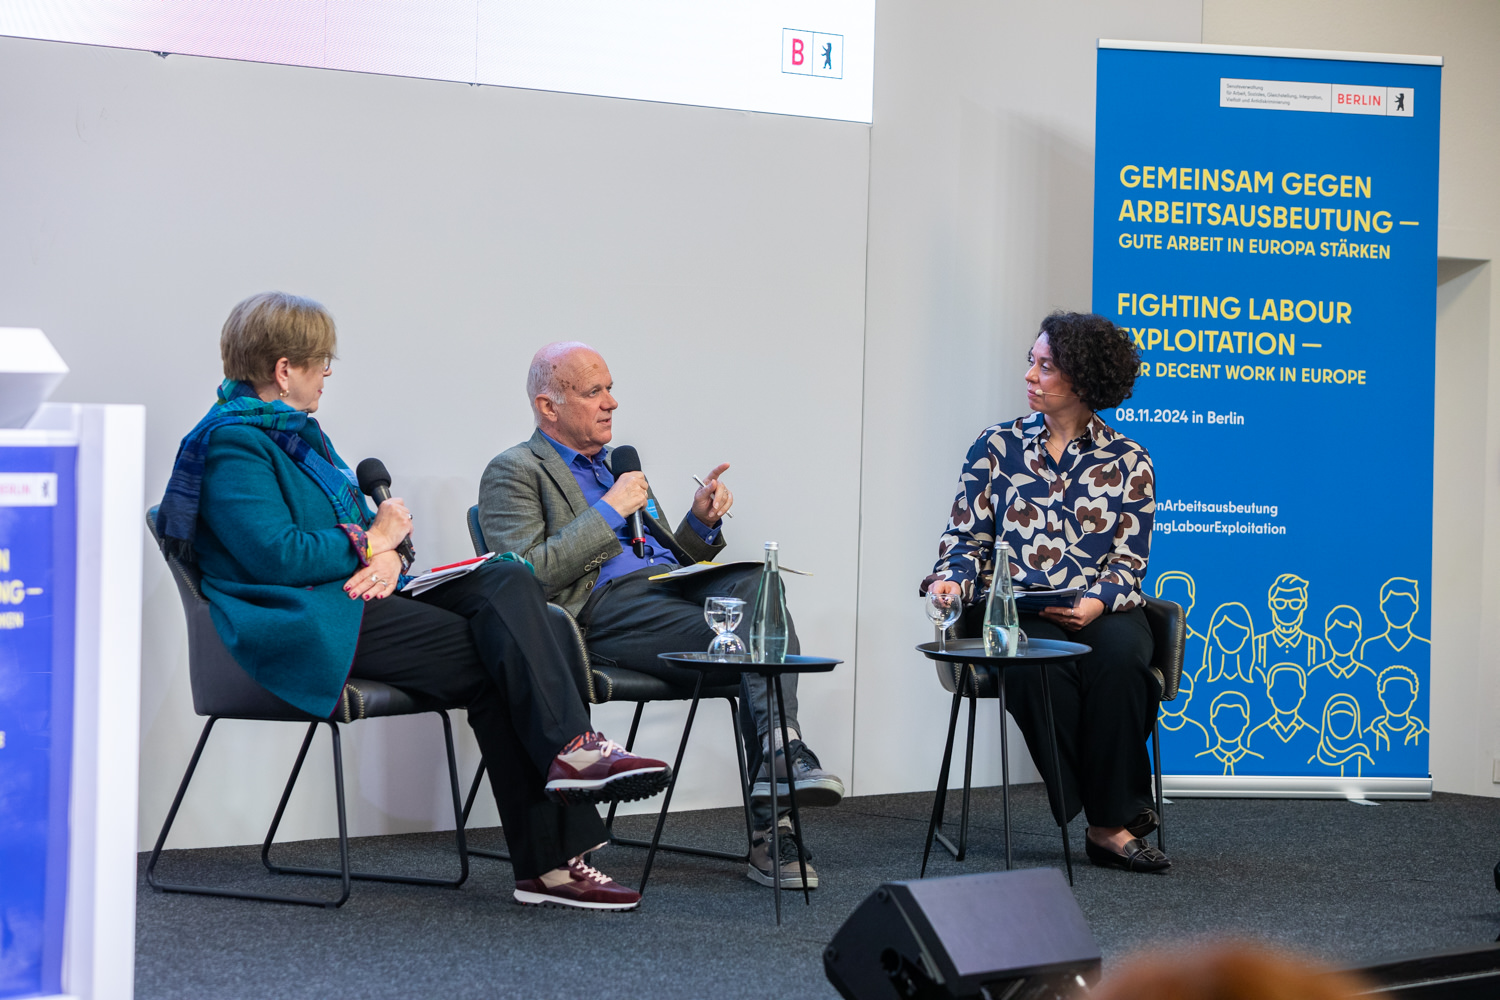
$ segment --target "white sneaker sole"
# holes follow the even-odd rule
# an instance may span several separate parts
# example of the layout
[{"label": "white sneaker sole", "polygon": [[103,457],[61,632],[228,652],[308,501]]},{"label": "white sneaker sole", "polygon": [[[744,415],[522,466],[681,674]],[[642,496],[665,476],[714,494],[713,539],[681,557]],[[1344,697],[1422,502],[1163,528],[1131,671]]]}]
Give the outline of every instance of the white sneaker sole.
[{"label": "white sneaker sole", "polygon": [[[747,877],[761,885],[774,888],[775,881],[770,875],[762,871],[752,864],[747,864]],[[802,881],[800,871],[794,870],[792,874],[782,878],[781,886],[782,890],[802,890]],[[819,878],[816,872],[810,870],[808,874],[807,885],[810,890],[819,888]]]},{"label": "white sneaker sole", "polygon": [[[795,788],[799,807],[822,808],[837,806],[845,795],[845,788],[838,778],[826,778],[813,781],[796,783]],[[752,801],[768,801],[771,796],[769,782],[758,782],[752,785],[751,795]],[[787,783],[778,781],[776,794],[780,801],[790,803]]]},{"label": "white sneaker sole", "polygon": [[521,905],[538,905],[577,909],[620,911],[633,910],[639,906],[639,900],[629,903],[607,903],[565,899],[545,894],[516,889],[513,893],[514,900]]}]

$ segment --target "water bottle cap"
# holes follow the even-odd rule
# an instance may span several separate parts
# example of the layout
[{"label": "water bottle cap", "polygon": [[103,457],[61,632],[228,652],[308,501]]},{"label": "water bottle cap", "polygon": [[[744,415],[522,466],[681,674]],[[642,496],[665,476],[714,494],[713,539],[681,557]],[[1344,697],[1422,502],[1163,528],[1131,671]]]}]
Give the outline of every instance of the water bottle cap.
[{"label": "water bottle cap", "polygon": [[775,550],[779,550],[779,544],[774,541],[768,541],[764,543],[765,550],[770,551]]}]

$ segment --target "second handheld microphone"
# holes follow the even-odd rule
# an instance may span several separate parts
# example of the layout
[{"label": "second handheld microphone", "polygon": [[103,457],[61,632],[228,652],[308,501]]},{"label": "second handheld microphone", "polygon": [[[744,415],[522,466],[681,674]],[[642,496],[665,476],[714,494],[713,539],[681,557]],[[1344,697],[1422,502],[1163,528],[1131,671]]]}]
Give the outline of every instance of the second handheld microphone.
[{"label": "second handheld microphone", "polygon": [[[356,470],[356,477],[361,491],[375,500],[377,507],[392,496],[390,475],[381,460],[371,457],[360,462]],[[409,566],[415,560],[414,550],[408,534],[395,549],[405,560]]]},{"label": "second handheld microphone", "polygon": [[[636,449],[632,446],[620,446],[613,449],[610,455],[611,471],[617,479],[627,472],[642,472],[641,463]],[[637,509],[628,516],[627,521],[632,544],[632,550],[637,558],[644,558],[646,553],[645,544],[645,534],[641,510]]]}]

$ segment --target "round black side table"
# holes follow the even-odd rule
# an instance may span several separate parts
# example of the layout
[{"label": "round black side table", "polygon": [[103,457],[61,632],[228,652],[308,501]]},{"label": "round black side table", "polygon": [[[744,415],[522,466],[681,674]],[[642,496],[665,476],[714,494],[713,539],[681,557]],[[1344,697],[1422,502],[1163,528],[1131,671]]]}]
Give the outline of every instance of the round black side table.
[{"label": "round black side table", "polygon": [[[949,728],[932,815],[927,834],[920,877],[924,877],[934,837],[942,820],[958,714],[967,685],[969,695],[977,697],[978,688],[977,671],[994,671],[999,702],[1002,767],[1002,798],[1006,867],[1012,868],[1012,854],[1009,797],[1009,771],[1004,674],[1007,667],[1022,664],[1044,665],[1041,673],[1046,722],[1051,747],[1053,787],[1061,794],[1060,765],[1053,714],[1048,665],[1073,660],[1092,651],[1089,645],[1059,640],[1032,639],[1014,656],[990,656],[982,638],[949,639],[944,647],[936,642],[919,644],[916,649],[931,660],[964,665],[966,683],[955,682]],[[1060,825],[1069,884],[1073,882],[1071,851],[1065,822]],[[944,845],[957,856],[962,853],[943,837]],[[972,760],[972,709],[969,753]]]},{"label": "round black side table", "polygon": [[[712,671],[735,670],[767,677],[767,716],[779,725],[783,747],[790,747],[784,709],[781,676],[787,674],[829,672],[842,661],[837,659],[788,654],[782,662],[758,662],[748,654],[724,655],[692,652],[659,654],[660,658],[675,665],[698,671],[686,726],[642,876],[643,886],[649,874],[677,778],[705,674]],[[800,846],[803,842],[795,790],[795,780],[788,766],[788,792],[793,829],[799,848],[799,862],[805,902],[810,905],[805,859]],[[781,924],[779,827],[773,806],[771,857],[775,872],[774,902],[776,924]],[[772,801],[777,800],[774,749],[770,758]]]}]

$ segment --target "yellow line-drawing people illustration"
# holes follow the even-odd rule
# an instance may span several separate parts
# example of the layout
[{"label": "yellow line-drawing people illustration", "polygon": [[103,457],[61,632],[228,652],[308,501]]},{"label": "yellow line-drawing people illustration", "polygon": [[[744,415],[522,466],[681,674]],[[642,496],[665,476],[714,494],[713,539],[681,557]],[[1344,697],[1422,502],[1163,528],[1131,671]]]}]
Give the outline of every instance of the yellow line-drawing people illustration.
[{"label": "yellow line-drawing people illustration", "polygon": [[1358,611],[1349,605],[1338,605],[1325,616],[1325,640],[1331,656],[1307,673],[1307,696],[1303,706],[1303,717],[1321,720],[1328,699],[1339,692],[1349,694],[1358,702],[1362,719],[1372,718],[1382,712],[1376,690],[1376,673],[1353,656],[1361,641],[1362,620]]},{"label": "yellow line-drawing people illustration", "polygon": [[1359,705],[1351,695],[1337,694],[1330,698],[1324,709],[1320,740],[1316,751],[1307,763],[1317,762],[1338,769],[1339,776],[1360,776],[1365,766],[1374,766],[1368,745],[1358,739],[1361,735]]},{"label": "yellow line-drawing people illustration", "polygon": [[1175,740],[1180,744],[1182,752],[1194,753],[1207,747],[1213,742],[1204,726],[1186,714],[1193,698],[1194,682],[1191,674],[1184,672],[1180,679],[1177,700],[1160,704],[1159,725],[1163,731],[1177,734]]},{"label": "yellow line-drawing people illustration", "polygon": [[1301,627],[1308,603],[1308,582],[1294,574],[1281,574],[1273,582],[1268,592],[1267,604],[1273,620],[1273,630],[1254,637],[1254,658],[1256,666],[1264,671],[1269,663],[1296,662],[1306,672],[1326,659],[1323,640],[1304,631]]},{"label": "yellow line-drawing people illustration", "polygon": [[1154,590],[1156,598],[1174,601],[1184,608],[1184,622],[1188,637],[1206,643],[1206,636],[1196,631],[1192,626],[1190,618],[1195,601],[1196,586],[1192,576],[1182,571],[1174,570],[1161,573],[1156,579]]},{"label": "yellow line-drawing people illustration", "polygon": [[1429,730],[1420,718],[1410,714],[1420,688],[1418,677],[1414,671],[1403,665],[1392,665],[1381,672],[1378,679],[1378,696],[1386,713],[1370,725],[1365,733],[1372,737],[1376,751],[1389,751],[1394,747],[1419,746],[1421,737]]},{"label": "yellow line-drawing people illustration", "polygon": [[1387,624],[1385,631],[1366,640],[1361,647],[1359,659],[1378,674],[1389,666],[1397,664],[1427,666],[1430,655],[1430,640],[1412,633],[1411,626],[1420,606],[1419,586],[1416,580],[1403,577],[1391,577],[1380,588],[1380,608]]},{"label": "yellow line-drawing people illustration", "polygon": [[[1157,598],[1174,601],[1182,607],[1185,627],[1183,664],[1184,674],[1194,673],[1203,661],[1204,651],[1208,641],[1207,636],[1193,627],[1191,615],[1195,604],[1196,584],[1192,576],[1183,571],[1173,570],[1160,573],[1155,580],[1154,593]],[[1184,710],[1179,707],[1178,714]]]},{"label": "yellow line-drawing people illustration", "polygon": [[1205,714],[1205,708],[1210,713],[1220,694],[1229,690],[1239,691],[1245,698],[1250,727],[1265,720],[1272,712],[1266,695],[1264,671],[1252,660],[1253,623],[1248,609],[1237,601],[1219,605],[1212,615],[1204,649],[1203,664],[1194,677],[1198,708],[1192,713],[1208,730],[1212,725],[1211,717]]},{"label": "yellow line-drawing people illustration", "polygon": [[1263,755],[1247,748],[1242,743],[1242,739],[1249,726],[1250,714],[1250,702],[1243,692],[1236,690],[1225,690],[1216,696],[1210,708],[1210,722],[1217,740],[1213,746],[1195,755],[1199,757],[1212,756],[1223,764],[1223,775],[1230,776],[1236,774],[1236,766],[1243,758],[1250,757],[1264,760]]},{"label": "yellow line-drawing people illustration", "polygon": [[1299,709],[1306,697],[1306,679],[1303,669],[1296,663],[1285,662],[1273,665],[1268,673],[1267,690],[1274,712],[1270,719],[1253,729],[1245,741],[1248,747],[1285,759],[1300,762],[1307,760],[1310,755],[1315,755],[1319,741],[1319,731],[1300,716]]},{"label": "yellow line-drawing people illustration", "polygon": [[1216,683],[1237,680],[1254,685],[1262,682],[1263,673],[1258,671],[1246,646],[1253,633],[1253,625],[1247,608],[1237,601],[1219,605],[1211,618],[1208,635],[1210,641],[1205,647],[1203,665],[1195,679],[1200,682]]}]

